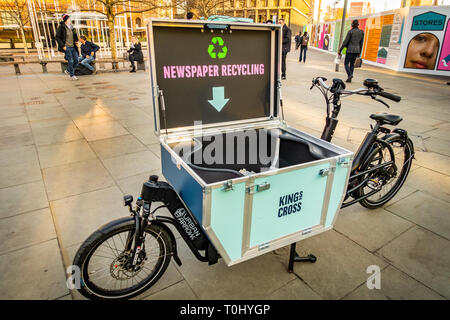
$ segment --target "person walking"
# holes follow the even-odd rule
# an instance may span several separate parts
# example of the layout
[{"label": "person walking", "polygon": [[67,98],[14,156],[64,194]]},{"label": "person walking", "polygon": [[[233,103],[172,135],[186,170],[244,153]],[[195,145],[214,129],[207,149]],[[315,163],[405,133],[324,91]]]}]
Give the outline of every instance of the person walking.
[{"label": "person walking", "polygon": [[135,61],[143,61],[143,55],[140,42],[138,40],[134,35],[131,39],[132,43],[130,48],[127,52],[129,53],[129,60],[131,64],[132,70],[129,71],[131,72],[136,72]]},{"label": "person walking", "polygon": [[285,23],[284,19],[279,19],[278,21],[282,26],[282,68],[281,73],[282,71],[281,79],[284,80],[286,79],[286,57],[288,52],[290,52],[291,48],[291,37],[292,35],[291,30]]},{"label": "person walking", "polygon": [[341,47],[338,52],[338,56],[341,57],[342,55],[341,53],[344,48],[348,48],[347,49],[344,62],[345,69],[348,77],[346,81],[347,83],[351,83],[353,76],[355,61],[361,54],[363,46],[364,38],[364,32],[358,28],[359,26],[359,20],[353,20],[351,26],[351,30],[347,34],[345,39]]},{"label": "person walking", "polygon": [[296,47],[295,45],[295,50],[298,50],[299,46],[300,48],[301,42],[301,32],[299,31],[297,35],[296,35],[294,39],[295,41]]},{"label": "person walking", "polygon": [[306,54],[308,46],[309,40],[309,36],[307,32],[305,31],[303,35],[300,39],[300,51],[299,62],[301,62],[303,58],[303,63],[305,63],[306,59]]},{"label": "person walking", "polygon": [[91,71],[92,71],[95,75],[96,71],[90,64],[91,62],[95,61],[96,57],[96,53],[100,48],[100,47],[92,42],[86,40],[88,39],[83,35],[81,35],[80,38],[81,45],[80,50],[81,48],[81,54],[78,60],[78,62]]},{"label": "person walking", "polygon": [[78,41],[78,37],[76,32],[71,22],[69,15],[63,13],[61,22],[57,29],[55,37],[58,45],[58,51],[63,52],[65,60],[69,63],[65,72],[70,76],[71,80],[78,80],[74,73],[76,67],[78,63],[78,51],[76,45]]}]

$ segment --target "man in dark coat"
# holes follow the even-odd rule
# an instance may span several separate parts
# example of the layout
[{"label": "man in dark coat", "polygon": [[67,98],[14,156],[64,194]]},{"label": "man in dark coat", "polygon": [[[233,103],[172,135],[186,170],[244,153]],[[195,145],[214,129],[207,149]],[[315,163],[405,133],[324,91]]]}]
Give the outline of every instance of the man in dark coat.
[{"label": "man in dark coat", "polygon": [[358,28],[359,24],[359,20],[353,20],[351,25],[352,29],[348,32],[344,41],[341,47],[338,52],[339,58],[341,55],[341,53],[344,48],[348,48],[347,49],[344,62],[345,69],[348,76],[346,82],[350,83],[353,77],[354,67],[355,62],[356,58],[360,57],[362,51],[364,39],[364,32]]},{"label": "man in dark coat", "polygon": [[143,55],[140,42],[139,42],[135,36],[133,36],[131,40],[132,40],[132,43],[130,48],[127,52],[129,53],[129,60],[131,64],[132,70],[129,71],[131,72],[136,72],[135,60],[136,61],[143,61]]},{"label": "man in dark coat", "polygon": [[95,73],[95,69],[89,64],[92,62],[96,59],[96,53],[100,48],[100,47],[92,42],[88,41],[84,35],[80,35],[80,42],[82,43],[80,48],[81,50],[81,55],[79,58],[79,63],[80,63],[85,67],[94,73]]},{"label": "man in dark coat", "polygon": [[72,80],[78,80],[78,78],[74,75],[74,71],[78,63],[78,51],[76,45],[78,41],[78,37],[76,32],[71,23],[71,20],[68,14],[63,14],[61,23],[57,29],[55,37],[58,45],[58,51],[62,52],[65,54],[64,58],[68,61],[68,65],[66,73],[70,76]]},{"label": "man in dark coat", "polygon": [[292,36],[291,29],[287,26],[286,25],[284,19],[279,19],[279,24],[283,25],[282,26],[282,74],[281,79],[284,80],[286,79],[286,57],[288,52],[290,52],[291,48],[291,34]]}]

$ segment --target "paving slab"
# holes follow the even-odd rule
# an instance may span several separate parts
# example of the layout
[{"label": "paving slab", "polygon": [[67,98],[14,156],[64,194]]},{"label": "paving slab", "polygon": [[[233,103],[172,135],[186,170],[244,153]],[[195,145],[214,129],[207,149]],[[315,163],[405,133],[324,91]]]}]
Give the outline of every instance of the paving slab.
[{"label": "paving slab", "polygon": [[92,159],[49,168],[43,169],[43,176],[49,200],[55,200],[82,193],[105,188],[112,186],[114,183],[111,177],[98,159]]},{"label": "paving slab", "polygon": [[223,299],[227,300],[242,299],[262,299],[272,292],[274,288],[278,288],[282,286],[295,278],[296,276],[286,271],[286,266],[281,263],[276,255],[269,253],[227,268],[224,262],[220,258],[218,263],[210,266],[206,263],[198,261],[188,247],[183,241],[178,241],[177,246],[178,252],[183,265],[177,268],[180,272],[199,299]]},{"label": "paving slab", "polygon": [[70,103],[64,103],[64,108],[69,115],[72,119],[78,119],[89,118],[108,115],[107,114],[102,108],[98,106],[94,103],[90,105],[74,105]]},{"label": "paving slab", "polygon": [[40,167],[38,161],[21,163],[3,167],[0,168],[0,188],[9,187],[42,180],[42,176]]},{"label": "paving slab", "polygon": [[388,267],[380,271],[381,279],[381,289],[368,289],[366,282],[344,298],[346,300],[443,300],[445,298],[404,273],[389,265]]},{"label": "paving slab", "polygon": [[22,146],[10,148],[4,148],[0,149],[0,167],[3,167],[17,164],[34,162],[38,161],[37,153],[35,147],[31,145],[27,146]]},{"label": "paving slab", "polygon": [[432,152],[426,152],[416,151],[415,153],[416,163],[420,166],[444,174],[448,176],[450,175],[450,161],[449,157]]},{"label": "paving slab", "polygon": [[336,222],[335,230],[362,246],[371,252],[375,251],[413,226],[413,223],[399,217],[381,208],[370,210],[356,204],[341,210]]},{"label": "paving slab", "polygon": [[139,174],[144,172],[156,170],[160,168],[160,159],[154,155],[151,151],[147,150],[146,151],[138,152],[125,155],[121,156],[102,160],[105,166],[114,178],[118,179]]},{"label": "paving slab", "polygon": [[272,300],[322,300],[321,296],[315,292],[305,283],[301,279],[296,278],[288,283],[282,287],[269,294],[265,299]]},{"label": "paving slab", "polygon": [[92,159],[96,159],[96,155],[85,140],[76,140],[71,142],[41,146],[37,146],[41,168],[47,168],[71,163],[86,160]]},{"label": "paving slab", "polygon": [[397,238],[378,251],[379,255],[395,267],[437,292],[446,298],[450,300],[450,241],[447,240],[431,232],[419,227],[414,227]]},{"label": "paving slab", "polygon": [[72,123],[73,124],[69,124],[62,126],[56,126],[32,129],[33,134],[36,145],[45,145],[72,141],[82,139],[82,135],[76,126]]},{"label": "paving slab", "polygon": [[304,240],[297,243],[297,253],[301,256],[313,253],[317,258],[316,263],[298,263],[294,265],[294,272],[300,277],[317,293],[325,299],[340,299],[352,291],[362,283],[366,281],[368,277],[366,271],[368,266],[376,265],[383,269],[387,263],[349,239],[335,231],[332,230]]},{"label": "paving slab", "polygon": [[132,126],[127,128],[130,133],[131,133],[144,144],[148,145],[149,144],[159,143],[159,139],[154,133],[153,128],[148,125],[140,125],[138,126]]},{"label": "paving slab", "polygon": [[423,192],[445,201],[450,202],[450,177],[441,173],[436,172],[426,168],[421,167],[416,170],[410,173],[407,178],[405,182],[405,186],[410,186]]},{"label": "paving slab", "polygon": [[137,139],[132,135],[126,135],[105,139],[93,141],[90,144],[92,148],[101,159],[105,159],[120,156],[127,154],[141,151],[145,151],[147,148]]},{"label": "paving slab", "polygon": [[198,300],[194,293],[189,286],[186,281],[181,281],[171,286],[147,297],[143,300]]},{"label": "paving slab", "polygon": [[91,141],[105,139],[128,134],[130,133],[119,123],[115,121],[107,121],[91,125],[82,125],[78,126],[79,129],[85,137],[87,141]]},{"label": "paving slab", "polygon": [[28,123],[25,124],[16,124],[1,126],[0,129],[0,137],[4,137],[32,132]]},{"label": "paving slab", "polygon": [[68,247],[74,244],[82,242],[92,233],[102,225],[112,220],[129,215],[128,211],[123,205],[123,195],[117,187],[111,187],[105,189],[89,192],[59,200],[53,201],[50,204],[53,214],[56,228],[62,247]]},{"label": "paving slab", "polygon": [[10,217],[21,213],[31,211],[48,207],[48,203],[43,181],[38,181],[25,184],[0,189],[0,218]]},{"label": "paving slab", "polygon": [[65,271],[63,267],[59,251],[58,245],[56,240],[49,240],[49,241],[5,254],[0,255],[0,267],[3,271],[0,274],[0,299],[54,299],[69,294],[66,284]]},{"label": "paving slab", "polygon": [[27,111],[28,117],[30,121],[48,120],[58,118],[63,118],[67,117],[67,113],[66,112],[62,107],[58,106],[49,107],[44,105],[42,106],[36,106],[32,108],[28,108]]},{"label": "paving slab", "polygon": [[53,239],[56,239],[56,235],[52,218],[51,213],[49,208],[47,208],[17,215],[3,219],[0,219],[0,254],[1,254],[23,248],[35,244]]},{"label": "paving slab", "polygon": [[448,202],[441,200],[419,191],[387,207],[389,211],[412,222],[438,234],[447,239],[450,239],[450,205]]},{"label": "paving slab", "polygon": [[32,145],[34,144],[34,140],[32,135],[30,131],[25,133],[17,134],[8,136],[4,136],[0,137],[0,148],[13,148],[19,146],[23,146]]}]

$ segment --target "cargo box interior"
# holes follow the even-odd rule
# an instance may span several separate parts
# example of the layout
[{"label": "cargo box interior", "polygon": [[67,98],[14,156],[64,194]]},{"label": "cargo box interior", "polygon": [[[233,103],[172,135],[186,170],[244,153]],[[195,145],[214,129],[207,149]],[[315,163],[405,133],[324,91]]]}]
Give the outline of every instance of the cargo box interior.
[{"label": "cargo box interior", "polygon": [[282,168],[337,156],[338,154],[321,146],[315,144],[303,138],[280,129],[259,129],[248,131],[239,131],[232,133],[205,136],[188,141],[169,144],[170,148],[176,152],[207,184],[223,181],[278,168]]}]

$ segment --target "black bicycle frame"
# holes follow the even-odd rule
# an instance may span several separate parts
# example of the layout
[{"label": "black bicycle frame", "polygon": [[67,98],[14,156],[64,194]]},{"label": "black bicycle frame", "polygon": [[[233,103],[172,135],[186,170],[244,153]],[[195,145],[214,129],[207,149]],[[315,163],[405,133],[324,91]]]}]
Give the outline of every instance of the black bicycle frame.
[{"label": "black bicycle frame", "polygon": [[[136,226],[136,235],[135,235],[137,246],[142,242],[143,231],[147,223],[152,224],[157,224],[163,227],[171,237],[174,244],[173,256],[178,265],[182,264],[177,254],[175,237],[170,229],[166,227],[166,223],[174,226],[180,234],[196,258],[200,261],[207,262],[211,265],[217,262],[219,256],[216,250],[205,234],[201,227],[192,216],[190,212],[181,200],[175,190],[168,183],[158,181],[158,176],[152,176],[149,181],[145,182],[142,188],[141,195],[137,202],[143,203],[143,215],[139,217],[139,212],[135,212]],[[167,208],[173,217],[161,216],[153,216],[154,212],[163,207]],[[158,207],[150,213],[150,207],[153,202],[163,202],[164,205]],[[200,254],[202,250],[205,254]]]},{"label": "black bicycle frame", "polygon": [[[391,165],[394,163],[390,161],[361,172],[357,171],[363,163],[364,160],[373,149],[373,146],[376,141],[381,130],[387,130],[386,128],[382,128],[379,122],[377,122],[370,132],[367,133],[355,154],[352,165],[348,187],[350,187],[350,183],[357,178]],[[333,108],[331,116],[327,115],[325,126],[322,132],[321,139],[330,142],[332,140],[334,133],[339,121],[337,117],[340,111],[341,106],[340,101],[340,94],[336,92],[333,99]],[[374,189],[373,191],[346,203],[342,204],[341,208],[347,207],[373,195],[379,191]],[[347,197],[367,183],[369,179],[366,178],[350,189],[347,189],[346,193]],[[384,141],[377,140],[381,143]]]}]

